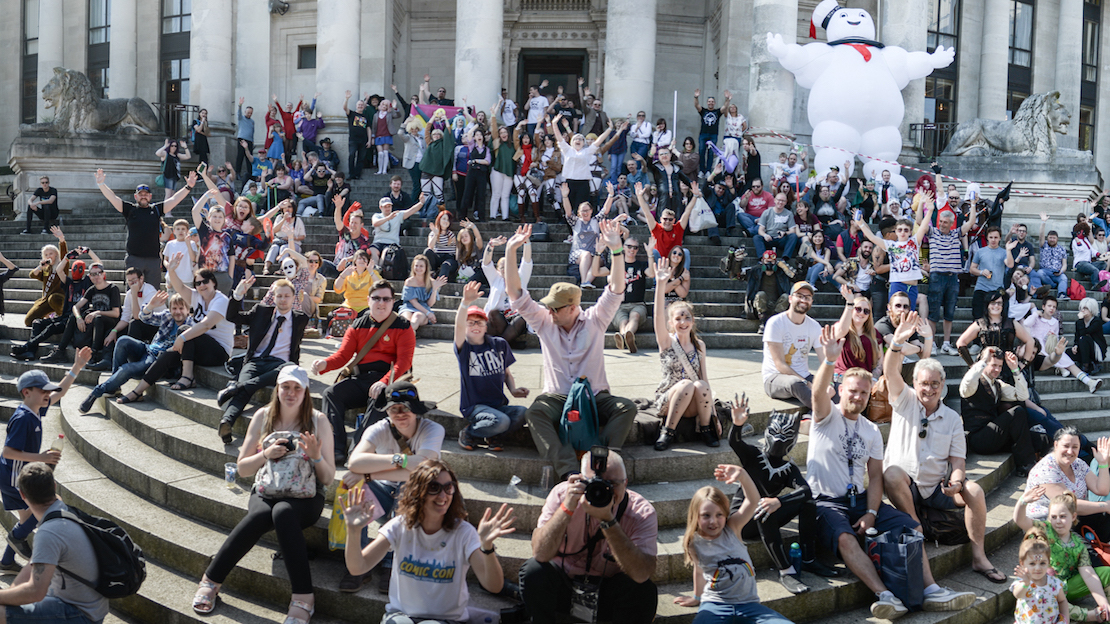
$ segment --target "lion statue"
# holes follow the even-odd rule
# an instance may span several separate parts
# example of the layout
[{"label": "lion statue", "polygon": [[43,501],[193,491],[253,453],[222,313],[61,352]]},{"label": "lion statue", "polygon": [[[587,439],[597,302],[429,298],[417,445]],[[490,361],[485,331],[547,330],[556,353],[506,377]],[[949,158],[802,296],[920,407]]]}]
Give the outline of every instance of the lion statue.
[{"label": "lion statue", "polygon": [[1057,151],[1056,133],[1067,134],[1072,114],[1059,100],[1059,90],[1047,93],[1033,95],[1023,102],[1012,120],[1006,121],[989,120],[977,118],[969,122],[960,123],[942,154],[953,156],[992,156],[1003,155],[1054,156]]},{"label": "lion statue", "polygon": [[56,67],[52,78],[42,90],[43,97],[47,104],[45,108],[54,108],[56,112],[53,122],[34,124],[37,129],[51,130],[61,135],[92,133],[134,133],[148,135],[158,133],[161,125],[157,116],[148,103],[139,98],[103,99],[97,96],[89,78],[82,72]]}]

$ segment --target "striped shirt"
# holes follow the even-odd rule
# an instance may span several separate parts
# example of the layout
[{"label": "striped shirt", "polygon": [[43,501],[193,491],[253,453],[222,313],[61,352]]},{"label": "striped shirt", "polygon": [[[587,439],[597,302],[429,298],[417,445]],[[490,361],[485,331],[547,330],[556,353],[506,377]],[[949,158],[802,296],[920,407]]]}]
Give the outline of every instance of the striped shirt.
[{"label": "striped shirt", "polygon": [[960,235],[956,228],[951,229],[948,234],[944,234],[936,227],[931,225],[928,235],[930,268],[932,272],[947,273],[963,273],[962,251]]}]

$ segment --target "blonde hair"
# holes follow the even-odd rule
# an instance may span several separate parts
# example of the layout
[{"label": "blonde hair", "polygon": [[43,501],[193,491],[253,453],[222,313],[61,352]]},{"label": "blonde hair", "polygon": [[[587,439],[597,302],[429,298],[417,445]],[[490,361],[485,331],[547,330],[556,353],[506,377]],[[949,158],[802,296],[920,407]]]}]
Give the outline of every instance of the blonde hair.
[{"label": "blonde hair", "polygon": [[1078,525],[1078,520],[1077,499],[1074,493],[1066,491],[1051,499],[1049,506],[1050,508],[1055,505],[1063,505],[1073,517],[1073,526]]},{"label": "blonde hair", "polygon": [[1019,562],[1024,563],[1027,556],[1039,554],[1045,556],[1046,560],[1051,558],[1051,550],[1048,542],[1048,538],[1043,526],[1035,526],[1026,532],[1019,548]]},{"label": "blonde hair", "polygon": [[59,248],[55,245],[51,244],[47,244],[42,247],[40,253],[43,258],[45,258],[48,251],[53,251],[55,256],[60,259],[60,253]]},{"label": "blonde hair", "polygon": [[413,259],[410,268],[410,278],[415,278],[416,276],[415,268],[418,261],[423,261],[425,267],[424,284],[424,288],[431,288],[434,280],[431,276],[432,269],[429,258],[423,254],[417,254]]},{"label": "blonde hair", "polygon": [[858,378],[866,380],[869,386],[871,384],[872,378],[871,372],[859,367],[854,367],[845,371],[842,376],[842,383],[851,378]]},{"label": "blonde hair", "polygon": [[[690,501],[688,509],[687,521],[682,543],[684,555],[684,560],[687,566],[693,566],[696,560],[693,550],[693,538],[697,532],[698,520],[702,504],[707,501],[711,502],[722,510],[724,514],[728,517],[730,507],[728,497],[719,489],[713,486],[705,486],[696,491]],[[725,530],[730,530],[726,525]]]}]

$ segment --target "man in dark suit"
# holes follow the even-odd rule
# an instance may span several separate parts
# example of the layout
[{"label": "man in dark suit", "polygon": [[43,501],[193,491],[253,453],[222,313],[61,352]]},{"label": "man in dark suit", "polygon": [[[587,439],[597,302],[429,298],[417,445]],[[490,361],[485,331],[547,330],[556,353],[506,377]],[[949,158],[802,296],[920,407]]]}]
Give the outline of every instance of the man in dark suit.
[{"label": "man in dark suit", "polygon": [[249,326],[249,339],[246,357],[237,380],[230,383],[217,394],[217,403],[225,410],[219,426],[219,435],[225,444],[231,444],[234,423],[251,400],[257,389],[274,385],[281,367],[290,362],[299,364],[300,346],[310,317],[295,307],[295,290],[293,284],[285,279],[276,280],[271,287],[274,305],[257,304],[248,311],[242,311],[241,306],[245,292],[253,285],[255,278],[251,273],[242,279],[233,292],[233,300],[229,306],[227,318],[238,326]]}]

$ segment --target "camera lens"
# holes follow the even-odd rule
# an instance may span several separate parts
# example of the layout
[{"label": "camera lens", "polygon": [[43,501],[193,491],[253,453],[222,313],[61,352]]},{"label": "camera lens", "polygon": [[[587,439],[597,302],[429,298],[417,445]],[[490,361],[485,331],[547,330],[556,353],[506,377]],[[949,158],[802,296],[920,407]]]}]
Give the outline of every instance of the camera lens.
[{"label": "camera lens", "polygon": [[586,482],[586,488],[584,493],[584,497],[589,504],[594,507],[603,507],[611,504],[613,497],[613,489],[612,485],[609,481],[594,477]]}]

